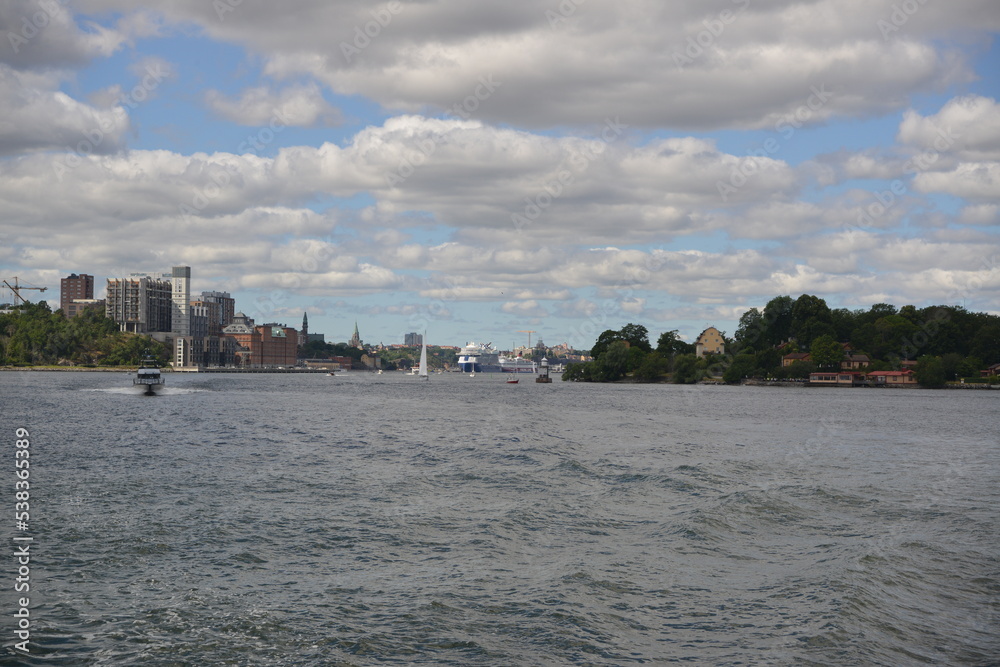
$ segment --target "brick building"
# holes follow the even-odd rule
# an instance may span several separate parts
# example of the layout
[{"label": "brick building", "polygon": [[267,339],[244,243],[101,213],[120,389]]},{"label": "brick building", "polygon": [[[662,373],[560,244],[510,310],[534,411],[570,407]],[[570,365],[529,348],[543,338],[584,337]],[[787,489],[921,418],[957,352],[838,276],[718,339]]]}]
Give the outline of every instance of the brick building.
[{"label": "brick building", "polygon": [[233,323],[223,329],[223,336],[233,340],[235,344],[236,365],[243,367],[294,366],[297,360],[298,332],[293,328],[274,323],[269,323],[262,325],[254,325],[253,320],[240,313],[234,315]]},{"label": "brick building", "polygon": [[[86,274],[74,274],[60,280],[61,291],[60,296],[60,306],[65,317],[74,317],[80,313],[86,305],[94,304],[94,276]],[[76,299],[86,303],[73,303]]]}]

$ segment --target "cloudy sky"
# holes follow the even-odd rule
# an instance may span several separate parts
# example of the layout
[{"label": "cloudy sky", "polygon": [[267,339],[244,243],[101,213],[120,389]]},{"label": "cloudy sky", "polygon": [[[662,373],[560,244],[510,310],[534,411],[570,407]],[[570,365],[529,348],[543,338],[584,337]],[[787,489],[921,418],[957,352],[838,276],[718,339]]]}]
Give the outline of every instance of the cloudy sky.
[{"label": "cloudy sky", "polygon": [[653,337],[675,328],[690,340],[709,324],[733,334],[740,313],[777,295],[816,294],[835,307],[947,303],[1000,313],[1000,5],[996,0],[402,0],[380,3],[351,0],[65,0],[5,0],[0,12],[0,274],[51,288],[45,295],[57,307],[59,278],[78,271],[96,275],[101,297],[106,277],[190,264],[194,290],[229,290],[248,316],[298,325],[307,310],[312,330],[346,341],[356,319],[366,342],[401,342],[404,332],[427,329],[430,343],[492,341],[504,348],[532,337],[589,348],[601,330],[633,322],[647,325]]}]

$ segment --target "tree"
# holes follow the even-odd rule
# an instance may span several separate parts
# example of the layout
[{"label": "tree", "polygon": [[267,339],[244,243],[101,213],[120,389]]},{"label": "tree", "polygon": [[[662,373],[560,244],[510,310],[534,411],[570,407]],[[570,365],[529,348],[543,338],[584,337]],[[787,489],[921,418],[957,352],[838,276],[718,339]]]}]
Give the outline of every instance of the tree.
[{"label": "tree", "polygon": [[811,373],[818,369],[816,364],[811,361],[805,361],[803,362],[796,362],[787,367],[779,369],[776,374],[780,377],[800,379],[807,379]]},{"label": "tree", "polygon": [[639,367],[634,371],[634,379],[645,382],[654,382],[660,380],[667,371],[667,362],[659,353],[654,351],[646,355]]},{"label": "tree", "polygon": [[617,340],[621,340],[621,336],[619,331],[609,329],[601,333],[590,352],[590,356],[596,360],[599,357],[605,353],[611,343]]},{"label": "tree", "polygon": [[677,354],[685,354],[694,352],[694,346],[681,340],[677,329],[669,331],[665,332],[658,338],[656,351],[663,357],[669,358]]},{"label": "tree", "polygon": [[591,376],[591,370],[592,362],[580,362],[567,365],[562,375],[562,381],[592,381]]},{"label": "tree", "polygon": [[844,347],[829,335],[824,335],[814,340],[810,348],[810,359],[820,368],[838,367],[844,355]]},{"label": "tree", "polygon": [[859,325],[859,318],[863,311],[853,311],[843,308],[831,310],[831,325],[834,330],[833,336],[838,340],[844,341],[848,340],[852,340],[852,333]]},{"label": "tree", "polygon": [[622,328],[619,332],[620,339],[628,342],[630,346],[639,348],[645,352],[651,352],[652,348],[648,339],[648,330],[645,326],[629,323]]},{"label": "tree", "polygon": [[914,370],[914,374],[915,378],[920,385],[925,387],[934,388],[944,387],[946,383],[945,370],[941,358],[929,355],[925,355],[920,357]]},{"label": "tree", "polygon": [[697,382],[701,375],[701,371],[697,368],[698,358],[693,354],[685,354],[677,356],[674,360],[672,380],[674,384],[691,384]]},{"label": "tree", "polygon": [[773,346],[779,344],[789,338],[791,334],[791,325],[793,301],[790,296],[781,296],[771,299],[765,306],[762,316],[765,325],[764,332],[761,337],[761,343]]},{"label": "tree", "polygon": [[874,322],[875,336],[869,348],[877,357],[883,357],[892,353],[908,358],[912,353],[912,343],[908,344],[907,341],[912,341],[919,328],[914,324],[902,316],[894,314],[881,317]]},{"label": "tree", "polygon": [[611,382],[621,379],[625,374],[627,370],[629,358],[629,348],[624,341],[618,340],[611,343],[605,353],[593,363],[596,363],[595,371],[600,381]]},{"label": "tree", "polygon": [[895,307],[890,304],[883,303],[873,304],[866,316],[866,321],[874,322],[879,319],[887,316],[896,315],[897,311]]},{"label": "tree", "polygon": [[633,373],[641,366],[649,354],[654,354],[654,352],[646,352],[637,347],[629,347],[627,350],[626,373]]},{"label": "tree", "polygon": [[803,294],[794,302],[791,311],[790,335],[795,338],[804,346],[809,346],[814,339],[822,335],[831,335],[835,333],[831,323],[831,311],[823,299],[812,295]]},{"label": "tree", "polygon": [[623,341],[628,343],[630,347],[636,347],[645,352],[651,352],[652,348],[648,339],[648,329],[641,325],[629,323],[620,330],[606,330],[600,334],[597,341],[591,351],[591,356],[596,360],[606,352],[611,344],[616,341]]},{"label": "tree", "polygon": [[762,313],[755,307],[743,313],[740,318],[738,326],[734,335],[734,339],[739,349],[754,349],[758,346],[759,340],[764,330],[764,323]]},{"label": "tree", "polygon": [[757,366],[757,360],[755,355],[743,353],[735,356],[729,366],[723,374],[723,380],[729,384],[734,384],[738,383],[745,377],[752,376]]},{"label": "tree", "polygon": [[972,354],[981,359],[986,366],[1000,362],[1000,317],[997,322],[989,323],[981,327],[972,337],[970,348]]},{"label": "tree", "polygon": [[960,367],[962,366],[963,358],[960,354],[952,352],[944,354],[941,358],[942,364],[942,370],[946,380],[957,380],[959,375]]}]

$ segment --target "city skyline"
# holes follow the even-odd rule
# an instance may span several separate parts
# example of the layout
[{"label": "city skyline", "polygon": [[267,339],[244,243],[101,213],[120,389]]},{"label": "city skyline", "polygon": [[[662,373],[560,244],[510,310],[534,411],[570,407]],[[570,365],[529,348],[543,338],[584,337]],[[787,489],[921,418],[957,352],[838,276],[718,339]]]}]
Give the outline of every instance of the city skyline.
[{"label": "city skyline", "polygon": [[974,311],[1000,313],[1000,51],[1000,4],[981,0],[943,5],[917,0],[718,1],[699,3],[586,0],[470,6],[451,0],[362,4],[303,0],[272,6],[226,0],[157,4],[132,0],[13,1],[0,8],[0,171],[0,276],[50,288],[43,298],[57,309],[60,280],[73,273],[95,275],[94,297],[104,297],[105,278],[181,265],[195,268],[193,291],[226,291],[256,321],[298,323],[307,312],[311,330],[346,342],[358,320],[365,342],[396,343],[408,332],[427,332],[429,342],[522,344],[529,329],[549,343],[588,349],[601,331],[637,322],[656,335],[676,328],[688,343],[710,325],[732,336],[741,313],[778,295],[815,294],[836,307],[963,305]]}]

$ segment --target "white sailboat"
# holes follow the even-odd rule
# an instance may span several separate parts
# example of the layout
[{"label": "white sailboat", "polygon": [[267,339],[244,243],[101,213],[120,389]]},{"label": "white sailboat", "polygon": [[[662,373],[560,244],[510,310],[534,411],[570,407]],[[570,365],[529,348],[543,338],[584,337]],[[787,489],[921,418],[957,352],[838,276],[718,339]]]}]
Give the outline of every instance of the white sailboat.
[{"label": "white sailboat", "polygon": [[426,331],[422,343],[418,375],[421,379],[428,380],[427,352],[426,345]]}]

